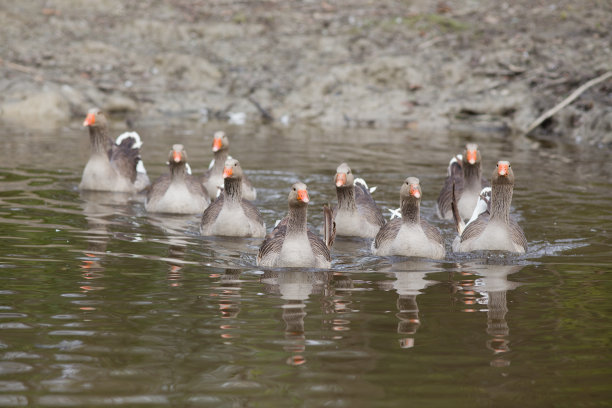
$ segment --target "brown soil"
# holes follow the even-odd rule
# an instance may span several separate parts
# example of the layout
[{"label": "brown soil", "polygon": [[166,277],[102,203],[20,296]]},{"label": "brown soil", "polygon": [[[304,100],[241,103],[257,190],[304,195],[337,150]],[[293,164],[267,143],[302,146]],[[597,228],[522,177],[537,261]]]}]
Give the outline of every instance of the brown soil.
[{"label": "brown soil", "polygon": [[[57,127],[82,116],[93,104],[135,120],[226,120],[235,113],[245,113],[247,121],[268,121],[287,124],[308,123],[320,126],[410,128],[426,131],[485,131],[522,132],[538,115],[557,104],[583,83],[612,69],[612,2],[601,0],[547,2],[527,0],[504,2],[492,0],[450,2],[369,0],[343,1],[311,1],[161,0],[139,1],[109,0],[35,0],[3,2],[0,6],[0,110],[0,118],[15,125],[39,128]],[[533,132],[541,140],[562,139],[580,143],[612,146],[612,78],[591,88]]]}]

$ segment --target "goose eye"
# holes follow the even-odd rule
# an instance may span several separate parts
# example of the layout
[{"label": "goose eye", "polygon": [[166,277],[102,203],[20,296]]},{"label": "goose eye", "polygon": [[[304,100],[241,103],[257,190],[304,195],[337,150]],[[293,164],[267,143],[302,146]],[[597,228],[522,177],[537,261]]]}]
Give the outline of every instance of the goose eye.
[{"label": "goose eye", "polygon": [[351,173],[350,169],[348,172],[347,170],[347,174],[350,174]]}]

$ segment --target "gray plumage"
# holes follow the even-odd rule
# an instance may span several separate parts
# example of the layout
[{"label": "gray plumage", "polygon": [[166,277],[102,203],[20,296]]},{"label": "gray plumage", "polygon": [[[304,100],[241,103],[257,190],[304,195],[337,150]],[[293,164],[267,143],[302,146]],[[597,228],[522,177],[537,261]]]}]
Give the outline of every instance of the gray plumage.
[{"label": "gray plumage", "polygon": [[265,225],[262,217],[258,209],[250,202],[244,199],[242,195],[242,178],[244,174],[239,162],[234,159],[227,159],[224,168],[224,187],[220,196],[203,212],[200,229],[201,234],[206,236],[211,235],[246,237],[264,237],[265,233]]},{"label": "gray plumage", "polygon": [[445,254],[444,242],[438,229],[420,218],[421,189],[419,180],[414,177],[408,177],[404,182],[400,190],[400,205],[402,217],[391,220],[381,228],[372,244],[372,251],[375,255],[386,256],[394,255],[422,257],[437,259],[444,258]]},{"label": "gray plumage", "polygon": [[91,155],[84,169],[79,189],[84,190],[127,192],[138,192],[147,187],[150,183],[140,157],[140,147],[142,143],[138,134],[134,132],[127,132],[121,135],[114,142],[108,135],[108,125],[106,117],[99,109],[94,108],[89,111],[84,123],[89,129],[91,148]]},{"label": "gray plumage", "polygon": [[328,246],[321,238],[307,228],[307,206],[309,201],[306,184],[298,182],[293,185],[288,197],[289,209],[288,215],[268,234],[260,247],[257,259],[257,265],[264,267],[293,267],[316,268],[329,268],[331,264],[331,254]]},{"label": "gray plumage", "polygon": [[[223,172],[225,163],[229,155],[229,140],[225,132],[219,131],[214,134],[212,149],[214,155],[212,167],[207,170],[202,177],[201,181],[205,189],[211,198],[217,197],[220,186],[223,186]],[[256,199],[257,192],[245,173],[243,174],[242,183],[242,195],[244,199],[252,201]]]},{"label": "gray plumage", "polygon": [[385,220],[380,209],[375,202],[367,188],[363,185],[355,182],[354,174],[346,163],[343,163],[338,166],[335,178],[336,190],[338,203],[333,209],[333,218],[336,224],[336,232],[338,236],[350,236],[368,238],[374,238],[379,230],[381,226],[385,224]]},{"label": "gray plumage", "polygon": [[454,185],[457,208],[462,219],[469,219],[476,204],[480,192],[483,187],[489,186],[489,182],[482,177],[481,156],[477,144],[471,143],[466,145],[466,149],[462,155],[458,155],[453,158],[449,164],[448,171],[448,175],[438,197],[437,203],[439,216],[444,219],[453,219],[451,204],[452,200],[452,190]]},{"label": "gray plumage", "polygon": [[182,144],[175,144],[169,154],[168,162],[169,170],[169,174],[161,175],[151,186],[147,194],[147,198],[145,204],[145,209],[150,212],[182,214],[197,214],[201,213],[206,209],[210,202],[210,198],[197,178],[187,172],[187,155]]},{"label": "gray plumage", "polygon": [[521,227],[509,216],[514,184],[514,175],[509,162],[505,161],[499,161],[493,173],[491,185],[491,196],[490,209],[482,213],[478,217],[467,224],[461,235],[456,238],[453,243],[453,250],[457,252],[467,252],[479,250],[499,250],[517,253],[525,253],[527,249],[527,240]]}]

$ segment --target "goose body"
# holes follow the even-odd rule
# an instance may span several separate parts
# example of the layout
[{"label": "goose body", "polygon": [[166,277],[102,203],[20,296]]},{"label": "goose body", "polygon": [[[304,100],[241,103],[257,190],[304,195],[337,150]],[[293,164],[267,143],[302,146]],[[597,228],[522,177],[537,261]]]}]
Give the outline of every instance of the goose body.
[{"label": "goose body", "polygon": [[224,168],[224,188],[220,195],[203,213],[200,229],[202,235],[208,236],[212,235],[244,237],[264,237],[265,233],[265,225],[262,216],[256,207],[242,196],[242,182],[243,172],[238,161],[230,158],[226,160]]},{"label": "goose body", "polygon": [[470,219],[482,188],[489,185],[488,181],[482,178],[481,161],[481,155],[476,144],[471,143],[466,145],[466,149],[463,155],[458,155],[452,158],[448,167],[448,174],[443,187],[437,200],[438,214],[442,219],[453,219],[451,206],[453,185],[455,190],[456,203],[462,219]]},{"label": "goose body", "polygon": [[[288,197],[289,207],[288,214],[266,237],[260,247],[257,259],[257,265],[264,267],[293,267],[316,268],[329,268],[331,264],[330,246],[333,239],[333,233],[330,240],[324,241],[307,228],[307,207],[309,200],[306,184],[298,182],[293,185]],[[328,218],[331,220],[331,213]]]},{"label": "goose body", "polygon": [[[214,134],[212,149],[214,156],[211,166],[202,177],[201,181],[204,187],[211,198],[218,197],[220,188],[224,185],[223,174],[225,163],[229,156],[229,140],[225,132],[219,131]],[[251,201],[256,199],[257,194],[256,190],[246,175],[247,174],[243,174],[242,183],[242,197],[247,200]]]},{"label": "goose body", "polygon": [[149,212],[169,213],[180,214],[197,214],[201,213],[206,209],[210,202],[210,198],[197,178],[191,175],[187,162],[187,157],[183,145],[175,144],[170,152],[168,161],[169,169],[169,174],[160,176],[151,186],[148,192],[145,204],[145,209]]},{"label": "goose body", "polygon": [[435,227],[420,218],[420,211],[421,189],[419,180],[414,177],[407,177],[400,190],[400,205],[402,218],[395,218],[391,220],[381,228],[372,244],[372,251],[374,255],[385,256],[397,255],[402,256],[424,257],[434,259],[444,258],[445,254],[444,242],[440,233]]},{"label": "goose body", "polygon": [[339,236],[346,236],[368,238],[374,238],[380,229],[385,224],[385,220],[380,209],[376,204],[371,195],[367,185],[357,182],[350,168],[346,163],[342,163],[337,169],[335,181],[338,203],[333,210],[333,218],[336,224],[336,234]]},{"label": "goose body", "polygon": [[468,252],[480,250],[497,250],[515,253],[525,253],[527,249],[527,241],[521,227],[510,216],[510,206],[512,198],[514,182],[514,175],[509,162],[505,161],[499,161],[493,175],[491,185],[491,196],[489,209],[473,217],[453,243],[453,251],[458,252]]},{"label": "goose body", "polygon": [[114,141],[108,136],[108,126],[106,116],[98,109],[94,108],[90,110],[83,124],[89,129],[91,148],[91,155],[83,171],[79,189],[84,190],[123,192],[133,193],[141,191],[148,186],[150,182],[140,156],[140,148],[142,144],[140,137],[136,132],[125,132]]}]

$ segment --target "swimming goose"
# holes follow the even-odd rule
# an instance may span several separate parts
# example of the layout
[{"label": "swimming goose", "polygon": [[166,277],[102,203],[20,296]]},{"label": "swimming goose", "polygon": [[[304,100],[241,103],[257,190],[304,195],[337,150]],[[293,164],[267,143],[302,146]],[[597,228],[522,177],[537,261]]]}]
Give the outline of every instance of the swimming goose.
[{"label": "swimming goose", "polygon": [[210,199],[197,177],[193,176],[188,165],[186,152],[182,144],[175,144],[170,151],[168,160],[169,174],[162,175],[153,183],[148,192],[145,204],[145,209],[149,212],[184,214],[198,214],[203,212],[210,203]]},{"label": "swimming goose", "polygon": [[374,238],[379,230],[381,226],[385,224],[385,220],[380,209],[373,199],[367,186],[359,182],[360,178],[356,180],[350,168],[345,162],[338,166],[335,181],[338,204],[333,210],[333,217],[336,224],[336,234],[339,236],[350,236],[368,238]]},{"label": "swimming goose", "polygon": [[220,195],[203,213],[200,230],[202,235],[208,236],[212,235],[246,237],[264,237],[265,233],[265,227],[263,219],[257,208],[249,201],[243,199],[243,186],[242,179],[244,174],[239,162],[229,157],[225,162],[223,174],[224,187]]},{"label": "swimming goose", "polygon": [[[225,163],[229,155],[229,140],[224,131],[217,131],[214,135],[212,149],[214,156],[211,166],[203,176],[201,181],[210,197],[214,198],[218,196],[220,191],[219,187],[223,186],[223,174]],[[256,200],[256,190],[245,174],[243,174],[242,185],[242,195],[245,200]]]},{"label": "swimming goose", "polygon": [[453,183],[455,188],[456,201],[458,205],[459,213],[462,219],[469,219],[478,200],[478,197],[482,188],[489,185],[488,181],[482,178],[481,161],[481,155],[478,149],[478,145],[474,143],[468,143],[464,155],[458,155],[452,158],[448,167],[448,175],[437,201],[438,209],[438,215],[444,219],[453,219],[451,207]]},{"label": "swimming goose", "polygon": [[420,218],[421,185],[418,178],[408,177],[404,182],[400,190],[400,198],[401,218],[395,218],[391,220],[381,228],[372,244],[372,251],[374,255],[387,256],[394,255],[424,257],[438,259],[444,258],[445,254],[444,242],[438,229]]},{"label": "swimming goose", "polygon": [[331,210],[324,206],[325,216],[325,241],[307,228],[307,207],[309,200],[307,186],[299,181],[292,186],[288,198],[289,208],[288,215],[268,234],[260,247],[257,259],[257,265],[265,267],[293,267],[316,268],[329,268],[331,264],[330,248],[333,242],[334,234]]},{"label": "swimming goose", "polygon": [[516,253],[525,253],[527,249],[527,241],[522,229],[515,221],[510,218],[510,207],[513,193],[514,175],[509,161],[499,161],[493,174],[491,185],[491,191],[490,210],[483,212],[466,225],[460,236],[453,241],[453,250],[457,252],[467,252],[479,250],[498,250]]},{"label": "swimming goose", "polygon": [[106,117],[98,108],[92,108],[88,113],[83,125],[89,128],[91,148],[91,155],[83,171],[82,179],[79,186],[80,190],[112,191],[117,192],[139,192],[148,186],[150,182],[140,156],[140,149],[142,142],[137,132],[126,132],[120,135],[114,142],[108,135],[108,125]]}]

